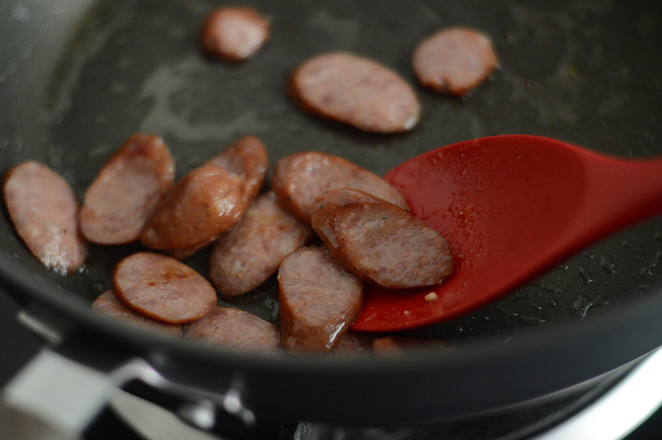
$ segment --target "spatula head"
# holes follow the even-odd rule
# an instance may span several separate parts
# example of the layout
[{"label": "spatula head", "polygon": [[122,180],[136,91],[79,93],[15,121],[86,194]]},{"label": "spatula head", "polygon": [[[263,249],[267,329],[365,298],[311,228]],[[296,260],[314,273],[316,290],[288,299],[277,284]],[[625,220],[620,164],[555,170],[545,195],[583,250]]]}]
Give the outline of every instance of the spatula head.
[{"label": "spatula head", "polygon": [[372,286],[368,288],[364,307],[353,328],[359,330],[377,331],[398,330],[418,327],[449,319],[474,309],[501,296],[537,274],[559,257],[559,238],[564,235],[582,201],[582,188],[585,184],[584,159],[578,156],[576,148],[551,139],[524,135],[508,135],[471,140],[439,148],[405,162],[388,173],[385,178],[405,195],[414,215],[442,234],[448,241],[455,258],[454,274],[442,285],[405,292],[389,291]]}]

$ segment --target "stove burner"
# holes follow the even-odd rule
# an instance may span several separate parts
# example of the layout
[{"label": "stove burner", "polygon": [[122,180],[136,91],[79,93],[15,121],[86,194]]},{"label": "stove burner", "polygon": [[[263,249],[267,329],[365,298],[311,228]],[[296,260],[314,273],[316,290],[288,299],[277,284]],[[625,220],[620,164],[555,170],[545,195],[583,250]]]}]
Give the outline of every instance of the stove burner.
[{"label": "stove burner", "polygon": [[[633,430],[659,433],[658,425],[652,426],[653,430],[637,428],[648,416],[662,406],[662,348],[651,354],[632,368],[581,393],[551,400],[534,411],[530,409],[488,417],[467,419],[431,426],[421,426],[402,428],[345,428],[309,423],[277,426],[270,430],[251,434],[254,440],[315,440],[336,439],[349,440],[372,439],[386,440],[431,439],[512,439],[531,438],[537,440],[597,439],[601,440],[622,439]],[[105,411],[87,434],[86,438],[101,440],[121,438],[127,440],[162,440],[186,438],[192,440],[222,440],[236,438],[252,438],[236,432],[202,432],[187,425],[172,413],[124,391],[120,391],[113,397],[111,407]],[[0,339],[0,345],[6,353],[15,353],[0,364],[0,372],[3,385],[32,356],[41,349],[44,343],[16,322],[15,316],[20,308],[6,295],[0,295],[0,326],[5,334],[13,337]],[[631,440],[656,437],[640,437],[631,433],[627,440]],[[655,415],[655,421],[662,418]]]},{"label": "stove burner", "polygon": [[126,438],[130,440],[184,438],[195,440],[255,439],[282,440],[435,440],[443,439],[458,440],[515,440],[524,439],[547,440],[566,440],[572,438],[610,440],[622,439],[637,427],[662,405],[662,378],[658,373],[662,368],[662,349],[658,349],[633,367],[607,377],[594,385],[561,397],[555,397],[533,407],[522,407],[498,413],[445,421],[434,424],[403,427],[343,427],[304,422],[291,426],[275,426],[270,430],[255,432],[228,430],[228,426],[219,426],[213,434],[199,431],[187,425],[172,413],[128,393],[120,391],[110,400],[116,415],[113,423],[120,421],[134,427],[139,436]]}]

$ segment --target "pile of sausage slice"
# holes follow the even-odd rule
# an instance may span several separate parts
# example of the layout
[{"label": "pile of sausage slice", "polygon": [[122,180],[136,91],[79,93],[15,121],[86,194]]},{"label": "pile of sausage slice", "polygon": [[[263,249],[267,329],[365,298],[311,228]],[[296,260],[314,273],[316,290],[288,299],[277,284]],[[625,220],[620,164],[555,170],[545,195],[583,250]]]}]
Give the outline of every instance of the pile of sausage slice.
[{"label": "pile of sausage slice", "polygon": [[[146,248],[118,262],[113,273],[113,288],[100,295],[93,303],[93,308],[138,325],[148,326],[173,335],[237,348],[265,351],[284,349],[291,352],[328,352],[365,346],[366,339],[374,350],[389,351],[412,341],[390,337],[369,340],[347,332],[362,307],[364,282],[399,290],[440,284],[452,274],[453,260],[446,239],[411,215],[402,195],[378,176],[342,158],[318,152],[302,152],[281,158],[274,166],[270,189],[265,184],[270,165],[265,145],[255,136],[246,136],[175,182],[175,165],[167,145],[156,135],[134,134],[109,159],[86,191],[82,207],[67,182],[47,166],[28,160],[5,173],[3,191],[8,210],[17,231],[32,253],[47,267],[65,275],[82,268],[87,254],[87,243],[115,246],[138,241]],[[395,72],[371,59],[344,52],[333,52],[317,55],[296,67],[289,79],[289,95],[302,110],[371,132],[390,133],[410,130],[419,122],[421,107],[413,89]],[[413,52],[412,67],[420,85],[461,98],[487,79],[499,62],[486,35],[471,29],[452,28],[439,31],[420,42]],[[208,56],[239,63],[253,57],[270,37],[270,21],[256,10],[243,7],[222,7],[208,14],[200,30],[200,46]],[[278,326],[232,306],[219,306],[218,297],[226,303],[257,288],[277,273],[279,293]],[[208,276],[204,276],[180,261],[211,245]]]},{"label": "pile of sausage slice", "polygon": [[[336,351],[362,306],[364,282],[396,290],[438,284],[452,274],[453,260],[446,239],[411,215],[402,195],[379,176],[340,157],[312,151],[297,153],[281,158],[274,166],[270,189],[265,184],[270,165],[265,145],[255,136],[244,137],[174,183],[175,165],[167,146],[157,135],[133,134],[107,161],[87,190],[81,208],[68,184],[55,171],[33,161],[16,166],[6,174],[4,189],[8,208],[17,230],[34,254],[47,266],[66,274],[82,266],[87,242],[108,246],[140,241],[145,249],[118,261],[113,272],[113,288],[96,298],[92,307],[138,325],[147,325],[168,333],[242,349],[320,352]],[[279,287],[279,326],[231,306],[233,299],[256,289],[276,273]],[[211,244],[208,276],[204,276],[180,260]],[[220,307],[218,297],[227,304]]]}]

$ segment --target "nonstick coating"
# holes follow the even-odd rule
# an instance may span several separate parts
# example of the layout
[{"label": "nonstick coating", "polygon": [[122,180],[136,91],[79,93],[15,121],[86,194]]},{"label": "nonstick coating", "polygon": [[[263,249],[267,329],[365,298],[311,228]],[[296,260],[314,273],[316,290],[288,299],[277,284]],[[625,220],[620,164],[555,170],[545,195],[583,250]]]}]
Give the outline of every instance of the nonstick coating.
[{"label": "nonstick coating", "polygon": [[[205,14],[221,3],[209,0],[48,0],[2,0],[0,10],[0,171],[29,158],[44,162],[62,174],[81,197],[108,156],[133,132],[161,134],[175,157],[179,177],[245,135],[254,134],[265,142],[272,162],[295,151],[316,150],[342,156],[381,175],[402,161],[428,150],[462,140],[498,134],[527,133],[556,138],[619,157],[651,157],[662,154],[662,8],[660,2],[568,1],[360,1],[250,1],[272,19],[272,37],[255,59],[236,65],[206,58],[197,45],[197,32]],[[85,270],[65,278],[43,268],[19,240],[4,209],[0,218],[0,272],[5,290],[28,307],[40,306],[73,327],[146,357],[171,378],[220,393],[231,383],[244,390],[257,411],[322,419],[423,420],[487,410],[544,395],[602,374],[662,344],[662,326],[655,317],[662,314],[662,219],[656,219],[608,238],[523,288],[467,316],[412,333],[449,342],[449,351],[414,353],[385,360],[366,356],[324,358],[266,358],[170,341],[144,332],[136,333],[88,311],[92,300],[111,285],[111,269],[118,259],[141,248],[137,245],[112,248],[92,246]],[[293,68],[316,53],[345,50],[373,58],[397,71],[415,87],[424,108],[421,122],[411,133],[392,135],[368,134],[302,113],[286,97],[286,81]],[[491,36],[501,63],[489,81],[463,100],[444,97],[417,86],[410,62],[412,50],[423,37],[440,28],[459,25],[474,27]],[[274,279],[236,304],[273,320],[277,317]],[[293,404],[269,403],[292,388],[305,398]],[[203,251],[185,261],[205,274],[207,254]],[[364,416],[351,414],[355,406],[364,408]],[[373,406],[375,400],[394,404]]]}]

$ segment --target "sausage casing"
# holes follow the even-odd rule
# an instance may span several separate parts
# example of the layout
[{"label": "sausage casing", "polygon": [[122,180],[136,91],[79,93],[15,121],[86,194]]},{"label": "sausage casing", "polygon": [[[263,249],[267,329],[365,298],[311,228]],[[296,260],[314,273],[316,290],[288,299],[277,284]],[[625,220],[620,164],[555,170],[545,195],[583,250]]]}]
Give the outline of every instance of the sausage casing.
[{"label": "sausage casing", "polygon": [[208,244],[223,232],[233,226],[239,219],[245,208],[240,178],[218,166],[203,165],[184,176],[154,210],[141,232],[140,239],[143,244],[153,249],[164,250],[173,250],[192,249]]},{"label": "sausage casing", "polygon": [[340,157],[318,152],[310,151],[298,153],[283,157],[275,164],[272,182],[272,188],[283,205],[305,223],[310,224],[310,213],[314,200],[326,191],[336,188],[355,188],[378,197],[403,208],[409,209],[405,199],[396,189],[374,173]]}]

